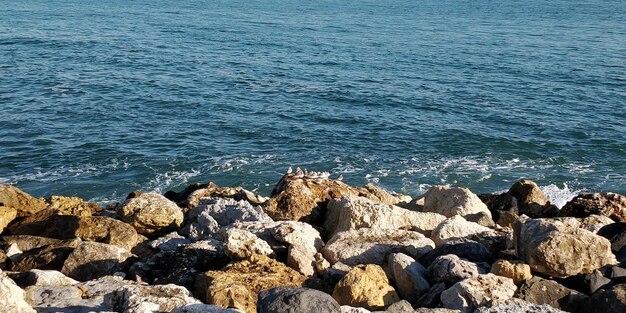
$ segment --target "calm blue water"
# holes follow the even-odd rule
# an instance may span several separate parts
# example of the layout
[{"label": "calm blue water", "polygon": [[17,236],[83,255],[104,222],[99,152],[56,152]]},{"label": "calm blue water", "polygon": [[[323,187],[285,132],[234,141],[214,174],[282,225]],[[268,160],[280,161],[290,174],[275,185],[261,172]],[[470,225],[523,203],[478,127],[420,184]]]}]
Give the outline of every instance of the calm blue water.
[{"label": "calm blue water", "polygon": [[69,194],[102,201],[122,199],[129,191],[179,189],[194,181],[213,181],[221,185],[241,185],[266,195],[290,165],[342,174],[348,184],[374,183],[393,191],[417,195],[433,184],[445,183],[467,186],[477,192],[501,191],[521,177],[529,177],[555,191],[587,189],[626,192],[626,0],[513,1],[370,0],[312,1],[287,0],[205,1],[78,1],[0,1],[0,183],[14,183],[34,195]]}]

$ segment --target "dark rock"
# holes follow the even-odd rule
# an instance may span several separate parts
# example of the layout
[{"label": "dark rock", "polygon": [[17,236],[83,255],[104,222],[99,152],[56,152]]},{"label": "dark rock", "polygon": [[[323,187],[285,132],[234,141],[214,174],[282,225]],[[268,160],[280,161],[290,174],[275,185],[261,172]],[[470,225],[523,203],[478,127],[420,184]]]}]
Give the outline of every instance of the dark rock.
[{"label": "dark rock", "polygon": [[623,246],[616,254],[616,258],[620,265],[620,266],[625,267],[626,267],[626,246]]},{"label": "dark rock", "polygon": [[334,268],[329,268],[324,272],[323,279],[326,285],[330,286],[330,291],[332,294],[332,290],[333,290],[335,285],[345,276],[347,272],[346,271]]},{"label": "dark rock", "polygon": [[587,296],[574,290],[568,288],[554,281],[538,277],[534,277],[529,280],[525,281],[519,289],[517,293],[516,297],[535,304],[546,304],[558,309],[572,312],[578,310],[588,298]]},{"label": "dark rock", "polygon": [[413,305],[416,307],[435,308],[440,306],[441,302],[440,297],[441,297],[441,293],[447,289],[446,285],[443,283],[438,283],[433,285],[429,291],[414,301]]},{"label": "dark rock", "polygon": [[618,222],[626,222],[626,197],[622,195],[614,193],[584,193],[578,195],[563,206],[559,213],[559,216],[570,216],[582,218],[592,215],[597,215],[606,216]]},{"label": "dark rock", "polygon": [[591,294],[595,293],[599,289],[604,289],[609,288],[612,284],[611,279],[606,277],[600,271],[596,271],[588,274],[583,274],[569,277],[565,279],[559,280],[559,284],[560,283],[569,288],[574,289],[583,293],[587,294]]},{"label": "dark rock", "polygon": [[626,222],[618,222],[604,226],[599,230],[597,234],[608,239],[611,243],[611,249],[615,252],[619,251],[622,247],[626,246]]},{"label": "dark rock", "polygon": [[508,193],[504,193],[500,194],[483,194],[477,195],[487,206],[492,214],[493,221],[498,221],[500,217],[500,212],[509,212],[513,213],[517,215],[519,213],[518,209],[517,200],[514,196]]},{"label": "dark rock", "polygon": [[532,218],[555,217],[559,211],[557,207],[551,204],[543,192],[536,183],[530,180],[522,179],[513,185],[507,193],[516,198],[520,215],[525,214]]},{"label": "dark rock", "polygon": [[491,251],[485,246],[477,242],[465,239],[459,239],[457,240],[450,240],[438,246],[419,260],[425,267],[429,266],[437,257],[448,254],[454,254],[461,258],[474,262],[482,262],[493,263],[493,257]]},{"label": "dark rock", "polygon": [[626,284],[618,284],[607,290],[600,290],[591,297],[584,308],[581,312],[607,313],[618,312],[626,312]]},{"label": "dark rock", "polygon": [[260,292],[257,304],[257,312],[262,313],[301,313],[334,312],[341,313],[340,305],[328,294],[317,290],[306,288],[281,287],[271,289]]},{"label": "dark rock", "polygon": [[65,261],[78,244],[77,242],[71,245],[46,245],[31,249],[13,257],[11,259],[9,263],[9,269],[13,271],[20,271],[18,272],[27,271],[32,269],[55,270],[61,270]]},{"label": "dark rock", "polygon": [[618,283],[626,283],[626,268],[621,267],[617,266],[612,266],[611,268],[610,266],[608,273],[607,272],[607,277]]}]

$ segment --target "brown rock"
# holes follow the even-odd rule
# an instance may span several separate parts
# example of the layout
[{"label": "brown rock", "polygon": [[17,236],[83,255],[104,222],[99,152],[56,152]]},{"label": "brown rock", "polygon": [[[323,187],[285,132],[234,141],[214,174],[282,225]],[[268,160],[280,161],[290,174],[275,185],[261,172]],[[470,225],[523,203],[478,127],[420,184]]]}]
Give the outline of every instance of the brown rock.
[{"label": "brown rock", "polygon": [[256,312],[256,304],[258,297],[258,293],[262,290],[282,286],[290,286],[301,287],[306,279],[304,276],[283,264],[266,256],[253,256],[250,259],[229,264],[221,271],[209,271],[199,275],[196,284],[196,290],[200,299],[208,303],[215,304],[224,307],[233,307],[248,312]]},{"label": "brown rock", "polygon": [[197,206],[202,198],[210,198],[214,197],[219,198],[231,198],[237,201],[244,200],[254,205],[260,205],[267,201],[267,199],[241,187],[221,187],[214,183],[211,182],[204,184],[197,183],[187,187],[182,191],[177,193],[169,190],[164,196],[169,199],[175,202],[186,211]]},{"label": "brown rock", "polygon": [[117,208],[117,213],[123,221],[129,224],[135,228],[139,234],[157,237],[172,231],[178,230],[182,224],[184,217],[182,209],[173,202],[157,193],[143,193],[138,196],[127,200]]},{"label": "brown rock", "polygon": [[558,309],[562,309],[570,312],[572,308],[576,308],[576,298],[585,298],[587,297],[554,281],[538,277],[534,277],[522,284],[517,292],[516,297],[535,304],[546,304]]},{"label": "brown rock", "polygon": [[53,196],[48,199],[49,204],[47,209],[56,209],[60,214],[67,215],[86,216],[90,216],[96,214],[102,210],[100,206],[94,203],[88,202],[80,198],[76,197]]},{"label": "brown rock", "polygon": [[35,198],[14,186],[4,184],[0,184],[0,204],[7,207],[11,207],[17,210],[17,216],[26,216],[37,212],[45,208],[46,208],[47,204],[43,198]]},{"label": "brown rock", "polygon": [[389,281],[383,269],[377,265],[370,264],[366,265],[358,265],[348,272],[336,285],[332,295],[335,300],[341,305],[346,305],[365,308],[369,310],[383,309],[400,300],[400,299],[394,288],[389,283]]},{"label": "brown rock", "polygon": [[491,273],[500,276],[511,278],[515,284],[519,284],[533,277],[532,275],[530,266],[520,261],[511,261],[502,259],[495,261],[491,268]]},{"label": "brown rock", "polygon": [[516,198],[520,215],[525,214],[532,218],[552,217],[556,216],[558,212],[558,208],[550,203],[544,193],[534,181],[523,179],[513,185],[508,192],[510,194]]},{"label": "brown rock", "polygon": [[559,212],[559,216],[569,216],[583,218],[592,215],[599,215],[608,217],[616,221],[622,222],[626,222],[626,197],[622,195],[614,193],[584,193],[578,195],[568,202],[563,207]]},{"label": "brown rock", "polygon": [[0,235],[4,230],[17,216],[17,210],[13,208],[10,207],[0,206]]},{"label": "brown rock", "polygon": [[34,269],[51,270],[60,270],[68,257],[75,248],[71,246],[65,246],[47,245],[26,251],[13,257],[10,263],[10,268],[12,271],[21,272]]}]

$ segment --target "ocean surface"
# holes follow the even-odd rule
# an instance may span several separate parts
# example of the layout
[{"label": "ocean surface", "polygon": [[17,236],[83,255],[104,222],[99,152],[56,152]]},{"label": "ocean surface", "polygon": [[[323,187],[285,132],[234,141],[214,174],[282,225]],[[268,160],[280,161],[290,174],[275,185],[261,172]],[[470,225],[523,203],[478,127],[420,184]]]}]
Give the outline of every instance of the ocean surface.
[{"label": "ocean surface", "polygon": [[191,183],[212,181],[225,186],[243,186],[266,196],[290,165],[343,176],[346,183],[359,185],[371,182],[388,190],[417,196],[435,184],[465,185],[477,193],[507,190],[515,180],[524,177],[535,180],[558,202],[581,190],[626,192],[626,0],[487,1],[483,0],[355,0],[317,1],[283,0],[91,1],[87,0],[15,1],[0,0],[0,183],[14,184],[35,196],[74,195],[101,202],[122,200],[130,190],[176,191]]}]

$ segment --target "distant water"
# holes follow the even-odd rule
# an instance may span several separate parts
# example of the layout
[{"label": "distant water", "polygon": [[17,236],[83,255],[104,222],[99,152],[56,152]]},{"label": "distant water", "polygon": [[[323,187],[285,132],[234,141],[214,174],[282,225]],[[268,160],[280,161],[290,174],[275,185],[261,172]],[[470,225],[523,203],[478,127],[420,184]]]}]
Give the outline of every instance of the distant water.
[{"label": "distant water", "polygon": [[121,200],[129,191],[180,189],[189,183],[213,181],[221,185],[240,185],[266,195],[290,165],[331,172],[353,185],[371,182],[392,191],[418,195],[435,183],[467,186],[476,192],[501,192],[522,176],[534,179],[555,198],[581,190],[626,192],[626,4],[625,0],[549,1],[346,0],[328,1],[273,0],[99,1],[0,1],[0,183],[13,183],[38,197],[54,194],[76,195],[98,201]]}]

